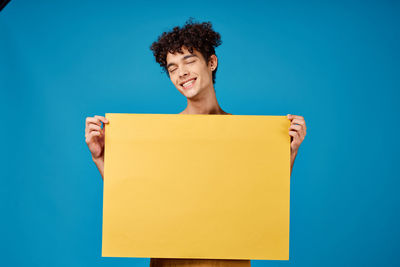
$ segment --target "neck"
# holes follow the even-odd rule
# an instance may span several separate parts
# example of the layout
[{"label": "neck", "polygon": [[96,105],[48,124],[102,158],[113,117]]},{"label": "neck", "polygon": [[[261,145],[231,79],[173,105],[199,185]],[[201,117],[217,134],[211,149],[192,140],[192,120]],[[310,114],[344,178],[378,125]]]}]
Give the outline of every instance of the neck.
[{"label": "neck", "polygon": [[198,95],[193,98],[187,98],[187,106],[184,111],[183,111],[179,114],[229,114],[222,110],[222,109],[219,105],[216,97],[214,87],[213,89],[213,85],[209,90],[204,90],[203,93]]}]

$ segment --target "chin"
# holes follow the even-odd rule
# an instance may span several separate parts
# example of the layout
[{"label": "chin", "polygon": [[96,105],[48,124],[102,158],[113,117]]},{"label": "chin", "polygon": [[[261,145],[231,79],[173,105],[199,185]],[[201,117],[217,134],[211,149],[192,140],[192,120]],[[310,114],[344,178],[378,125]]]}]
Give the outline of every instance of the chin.
[{"label": "chin", "polygon": [[186,91],[180,91],[185,97],[190,99],[191,98],[195,97],[198,93],[198,90],[195,88],[191,88],[193,89],[190,89]]},{"label": "chin", "polygon": [[193,90],[188,92],[187,93],[186,91],[184,95],[188,98],[191,99],[195,98],[198,94],[199,92],[197,90]]}]

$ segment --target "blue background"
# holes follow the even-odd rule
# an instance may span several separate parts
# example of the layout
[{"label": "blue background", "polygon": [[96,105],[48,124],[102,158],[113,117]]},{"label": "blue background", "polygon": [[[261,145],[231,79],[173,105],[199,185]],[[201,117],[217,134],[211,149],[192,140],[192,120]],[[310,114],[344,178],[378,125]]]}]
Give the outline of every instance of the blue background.
[{"label": "blue background", "polygon": [[152,1],[148,3],[129,1],[22,1],[14,0],[0,13],[1,167],[0,208],[0,266],[148,266],[149,259],[101,258],[102,204],[102,180],[86,146],[84,134],[86,117],[112,112],[125,113],[178,113],[186,107],[186,100],[175,88],[155,61],[149,47],[161,33],[184,23],[190,15],[200,21],[212,21],[215,30],[221,34],[223,43],[216,51],[219,61],[216,83],[217,97],[223,109],[234,114],[251,115],[285,115],[289,113],[304,116],[308,127],[307,136],[300,149],[291,178],[290,261],[251,261],[253,266],[399,266],[398,250],[400,237],[399,222],[399,177],[396,162],[399,158],[399,110],[397,106],[400,86],[399,47],[400,6],[398,1],[223,1]]}]

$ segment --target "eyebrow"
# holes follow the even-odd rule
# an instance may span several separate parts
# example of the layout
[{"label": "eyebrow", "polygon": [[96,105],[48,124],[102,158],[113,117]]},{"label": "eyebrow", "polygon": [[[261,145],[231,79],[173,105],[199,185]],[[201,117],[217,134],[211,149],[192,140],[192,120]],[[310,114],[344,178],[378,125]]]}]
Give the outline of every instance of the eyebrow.
[{"label": "eyebrow", "polygon": [[[193,57],[198,57],[194,54],[190,54],[192,55],[187,55],[183,57],[183,60]],[[169,63],[167,66],[167,70],[170,66],[175,65],[177,64],[174,63]]]}]

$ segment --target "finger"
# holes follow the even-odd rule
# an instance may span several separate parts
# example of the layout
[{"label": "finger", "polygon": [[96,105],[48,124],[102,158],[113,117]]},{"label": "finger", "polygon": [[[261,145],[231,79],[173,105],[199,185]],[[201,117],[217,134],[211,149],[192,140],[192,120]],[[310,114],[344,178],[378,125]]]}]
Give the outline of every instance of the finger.
[{"label": "finger", "polygon": [[96,124],[100,126],[101,126],[101,121],[100,123],[99,119],[92,117],[87,117],[86,120],[86,126],[88,126],[90,124]]},{"label": "finger", "polygon": [[100,132],[96,131],[93,131],[89,133],[86,137],[86,143],[87,143],[91,142],[94,137],[99,136],[100,136]]},{"label": "finger", "polygon": [[302,125],[292,124],[291,124],[289,128],[289,130],[301,131],[302,129]]},{"label": "finger", "polygon": [[300,119],[300,120],[304,120],[304,117],[302,116],[289,114],[287,116],[289,120]]},{"label": "finger", "polygon": [[306,134],[306,130],[307,128],[305,124],[305,121],[297,119],[295,119],[293,120],[291,125],[300,125],[302,129],[301,130],[304,134],[304,135]]},{"label": "finger", "polygon": [[293,137],[294,138],[298,138],[299,137],[299,133],[296,131],[289,131],[289,135]]},{"label": "finger", "polygon": [[294,124],[293,125],[293,121],[291,125],[289,128],[289,130],[293,130],[298,131],[302,138],[303,137],[306,135],[306,130],[304,125]]},{"label": "finger", "polygon": [[86,132],[88,133],[85,133],[85,137],[88,137],[91,133],[96,132],[100,133],[98,134],[101,135],[101,130],[95,129],[90,129]]},{"label": "finger", "polygon": [[96,115],[93,117],[87,117],[86,120],[86,125],[91,124],[91,123],[96,124],[101,126],[101,122],[108,124],[110,122],[107,119],[101,116]]},{"label": "finger", "polygon": [[98,119],[104,123],[106,124],[110,122],[104,117],[102,116],[95,115],[94,117]]},{"label": "finger", "polygon": [[101,129],[101,124],[100,122],[96,122],[92,121],[97,119],[95,119],[89,118],[88,117],[87,122],[85,129],[85,134],[89,133],[91,129]]},{"label": "finger", "polygon": [[87,128],[88,130],[89,133],[91,130],[101,130],[101,127],[99,125],[93,124],[89,124]]},{"label": "finger", "polygon": [[299,115],[291,115],[293,116],[293,120],[294,119],[304,120],[304,117]]},{"label": "finger", "polygon": [[100,130],[91,130],[89,133],[89,134],[93,132],[97,132],[96,136],[102,137],[104,134],[104,130],[102,129]]},{"label": "finger", "polygon": [[298,118],[294,119],[293,118],[292,123],[303,125],[305,125],[305,121],[300,119],[296,119]]},{"label": "finger", "polygon": [[294,146],[295,146],[300,143],[300,137],[298,132],[296,131],[289,131],[289,134],[292,138],[291,145]]},{"label": "finger", "polygon": [[304,125],[296,125],[296,124],[291,126],[290,125],[289,130],[295,131],[299,134],[300,138],[300,140],[303,140],[306,135],[306,131],[303,126]]}]

